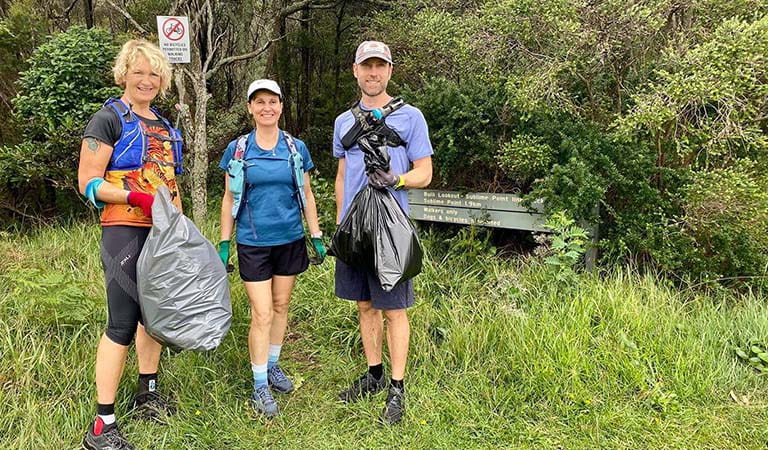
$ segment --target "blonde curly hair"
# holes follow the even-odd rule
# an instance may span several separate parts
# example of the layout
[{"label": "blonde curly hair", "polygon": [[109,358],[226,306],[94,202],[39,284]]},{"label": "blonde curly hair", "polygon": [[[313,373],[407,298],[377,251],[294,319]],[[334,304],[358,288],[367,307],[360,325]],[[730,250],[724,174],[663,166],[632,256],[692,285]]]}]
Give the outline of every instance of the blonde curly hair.
[{"label": "blonde curly hair", "polygon": [[125,89],[125,78],[130,67],[135,64],[139,53],[146,58],[155,73],[159,74],[161,79],[160,88],[160,93],[164,94],[170,86],[171,80],[172,69],[165,55],[157,45],[144,39],[134,39],[126,42],[117,56],[112,70],[113,72],[115,83]]}]

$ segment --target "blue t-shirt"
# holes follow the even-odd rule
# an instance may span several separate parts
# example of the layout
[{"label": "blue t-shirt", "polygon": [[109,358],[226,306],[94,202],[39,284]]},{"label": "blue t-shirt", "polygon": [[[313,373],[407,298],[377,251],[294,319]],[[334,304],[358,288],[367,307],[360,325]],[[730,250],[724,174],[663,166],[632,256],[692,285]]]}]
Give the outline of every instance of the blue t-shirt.
[{"label": "blue t-shirt", "polygon": [[[410,105],[405,105],[384,118],[389,127],[397,132],[406,145],[388,149],[391,160],[390,165],[395,174],[404,174],[410,170],[410,164],[414,161],[432,155],[433,149],[429,137],[427,124],[420,110]],[[345,158],[344,190],[341,221],[343,219],[352,201],[357,193],[367,186],[368,180],[365,170],[364,155],[357,144],[345,151],[341,143],[342,138],[354,124],[355,120],[354,115],[350,109],[336,117],[334,129],[333,144],[333,153],[335,158]],[[403,190],[396,191],[389,189],[406,213],[409,211],[407,192]],[[363,111],[371,110],[361,102],[360,106]]]},{"label": "blue t-shirt", "polygon": [[[248,135],[244,158],[246,162],[246,201],[242,206],[236,222],[236,239],[238,243],[251,246],[274,246],[290,243],[302,238],[304,234],[300,209],[296,195],[291,164],[289,159],[290,153],[283,131],[280,131],[276,148],[269,150],[260,149],[255,141],[255,130]],[[310,171],[314,166],[307,147],[301,140],[294,138],[297,150],[302,157],[304,173]],[[227,146],[219,166],[226,171],[230,161],[234,156],[237,138]]]}]

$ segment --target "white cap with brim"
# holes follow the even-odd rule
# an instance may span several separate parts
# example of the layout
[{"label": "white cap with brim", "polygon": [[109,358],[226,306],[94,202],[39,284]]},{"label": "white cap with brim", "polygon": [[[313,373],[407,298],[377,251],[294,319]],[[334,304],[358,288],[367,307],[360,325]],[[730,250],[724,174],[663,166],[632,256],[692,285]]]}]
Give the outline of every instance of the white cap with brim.
[{"label": "white cap with brim", "polygon": [[359,64],[368,59],[373,58],[379,58],[393,65],[391,51],[387,45],[378,41],[365,41],[358,46],[355,56],[355,64]]},{"label": "white cap with brim", "polygon": [[252,82],[249,87],[247,93],[247,101],[250,101],[252,94],[259,90],[266,90],[275,94],[282,98],[282,94],[280,88],[276,82],[272,80],[266,79],[260,79]]}]

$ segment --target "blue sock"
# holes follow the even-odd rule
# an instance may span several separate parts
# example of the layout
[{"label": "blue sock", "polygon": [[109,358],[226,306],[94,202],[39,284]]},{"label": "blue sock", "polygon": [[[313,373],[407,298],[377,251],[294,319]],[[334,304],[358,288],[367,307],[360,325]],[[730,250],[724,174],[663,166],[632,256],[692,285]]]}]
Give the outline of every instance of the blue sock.
[{"label": "blue sock", "polygon": [[270,369],[277,365],[281,351],[282,345],[269,345],[268,364],[268,369]]},{"label": "blue sock", "polygon": [[268,385],[267,376],[267,363],[258,365],[251,363],[254,381],[254,390],[260,387]]}]

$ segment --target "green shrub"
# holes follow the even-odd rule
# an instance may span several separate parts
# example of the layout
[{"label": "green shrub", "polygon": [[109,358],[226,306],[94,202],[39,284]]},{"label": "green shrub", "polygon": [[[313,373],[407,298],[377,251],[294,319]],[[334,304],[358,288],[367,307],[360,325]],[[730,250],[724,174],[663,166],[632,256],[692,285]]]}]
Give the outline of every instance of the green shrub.
[{"label": "green shrub", "polygon": [[525,134],[521,134],[502,144],[497,155],[497,160],[502,169],[504,169],[509,177],[526,182],[544,175],[551,165],[553,158],[553,150],[548,144],[544,143],[541,137]]},{"label": "green shrub", "polygon": [[0,183],[13,185],[11,195],[17,202],[25,193],[41,203],[37,205],[29,203],[33,210],[61,207],[64,202],[58,200],[55,189],[70,189],[75,182],[80,140],[87,121],[109,96],[120,96],[120,90],[113,86],[110,70],[117,48],[109,32],[101,29],[87,29],[76,26],[56,35],[36,49],[29,61],[29,69],[22,73],[19,82],[19,93],[13,103],[25,140],[21,145],[0,147]]},{"label": "green shrub", "polygon": [[762,374],[768,374],[768,347],[762,342],[755,339],[751,339],[743,345],[734,347],[734,352],[739,358],[757,371]]},{"label": "green shrub", "polygon": [[741,161],[733,167],[700,172],[696,173],[693,183],[684,189],[682,226],[685,233],[689,234],[696,242],[696,249],[707,264],[707,272],[710,276],[732,278],[763,275],[768,264],[768,196],[768,181],[763,174],[755,173],[755,163],[747,161]]},{"label": "green shrub", "polygon": [[447,187],[453,190],[459,190],[463,188],[476,189],[479,183],[487,184],[497,171],[496,164],[497,144],[503,125],[496,114],[502,107],[503,96],[499,95],[499,89],[476,82],[466,82],[461,84],[441,78],[435,78],[426,83],[423,88],[417,91],[406,89],[403,95],[406,101],[415,105],[422,111],[429,125],[430,138],[435,151],[433,158],[435,169],[435,179],[432,187]]}]

